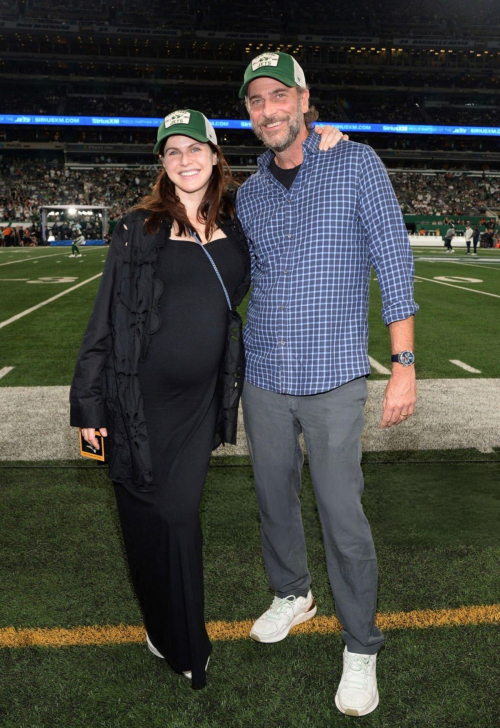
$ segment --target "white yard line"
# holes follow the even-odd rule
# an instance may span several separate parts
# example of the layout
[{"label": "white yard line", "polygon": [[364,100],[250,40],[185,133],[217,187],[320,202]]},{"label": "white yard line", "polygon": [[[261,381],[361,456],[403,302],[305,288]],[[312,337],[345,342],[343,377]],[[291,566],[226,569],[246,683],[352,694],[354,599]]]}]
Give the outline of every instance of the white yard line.
[{"label": "white yard line", "polygon": [[[496,267],[487,266],[479,264],[458,261],[456,260],[452,260],[446,259],[444,262],[460,266],[464,266],[474,268],[484,268],[484,269],[500,271],[500,265],[496,265]],[[427,260],[429,261],[415,261],[418,262],[429,262],[433,263],[437,261],[433,261]]]},{"label": "white yard line", "polygon": [[478,290],[466,287],[453,284],[426,278],[421,276],[415,276],[415,278],[421,280],[431,282],[442,285],[457,288],[459,289],[477,293],[479,294],[486,295],[491,297],[500,298],[500,295]]},{"label": "white yard line", "polygon": [[95,280],[102,276],[102,272],[98,274],[54,296],[46,300],[41,302],[30,308],[0,323],[0,329],[10,324],[48,304],[75,290],[86,284]]},{"label": "white yard line", "polygon": [[391,375],[391,371],[378,362],[370,356],[368,356],[370,364],[378,373],[385,375]]},{"label": "white yard line", "polygon": [[479,374],[481,373],[481,370],[479,370],[459,360],[449,360],[451,363],[469,372]]},{"label": "white yard line", "polygon": [[11,371],[12,371],[14,367],[12,366],[8,366],[0,369],[0,378],[2,378],[6,375]]},{"label": "white yard line", "polygon": [[[28,256],[23,260],[19,260],[11,261],[3,263],[0,263],[0,266],[12,265],[13,264],[18,264],[30,261],[52,257],[61,256],[60,250],[58,253],[48,254],[43,255],[34,257]],[[95,252],[98,248],[92,249],[89,248],[86,252]]]}]

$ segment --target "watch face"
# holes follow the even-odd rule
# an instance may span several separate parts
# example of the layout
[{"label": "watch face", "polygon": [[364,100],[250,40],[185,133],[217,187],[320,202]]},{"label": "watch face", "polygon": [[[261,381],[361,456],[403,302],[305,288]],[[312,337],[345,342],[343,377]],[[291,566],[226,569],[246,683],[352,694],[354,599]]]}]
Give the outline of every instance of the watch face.
[{"label": "watch face", "polygon": [[415,360],[415,357],[412,351],[404,351],[399,354],[398,357],[399,362],[404,366],[409,366],[413,364]]}]

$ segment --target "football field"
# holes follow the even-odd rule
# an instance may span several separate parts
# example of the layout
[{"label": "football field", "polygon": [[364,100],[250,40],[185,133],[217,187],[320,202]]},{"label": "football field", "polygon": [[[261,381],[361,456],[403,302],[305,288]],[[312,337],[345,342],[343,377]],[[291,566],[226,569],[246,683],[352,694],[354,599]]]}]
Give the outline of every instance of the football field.
[{"label": "football field", "polygon": [[[69,384],[80,343],[91,309],[108,248],[95,247],[82,250],[82,258],[69,258],[67,248],[0,248],[0,294],[1,308],[0,333],[2,340],[0,368],[13,367],[0,381],[0,386],[49,386]],[[474,369],[484,378],[500,377],[498,327],[500,300],[500,250],[481,250],[477,258],[458,253],[450,257],[441,249],[418,248],[414,250],[416,268],[415,297],[421,308],[416,319],[416,346],[419,379],[468,378],[474,373],[461,365]],[[375,273],[372,274],[369,354],[376,362],[386,368],[389,358],[388,335],[380,316],[381,303]],[[372,379],[383,377],[375,367],[372,373]],[[241,307],[244,316],[246,309],[246,300]]]},{"label": "football field", "polygon": [[129,583],[112,491],[104,467],[78,459],[74,435],[67,424],[67,395],[77,353],[100,279],[107,248],[82,248],[82,258],[69,258],[69,248],[0,248],[0,412],[4,435],[0,447],[0,535],[2,608],[0,618],[0,723],[3,728],[328,728],[359,720],[371,728],[497,728],[499,711],[500,537],[500,440],[499,417],[500,355],[500,250],[480,250],[478,257],[446,254],[443,248],[415,248],[416,350],[421,397],[415,418],[385,439],[376,426],[384,383],[388,378],[389,338],[380,316],[381,303],[376,278],[372,271],[369,352],[372,364],[363,467],[365,478],[364,508],[372,528],[379,561],[378,621],[387,638],[378,660],[380,707],[361,720],[341,715],[333,703],[341,671],[342,647],[327,575],[319,520],[307,465],[304,470],[302,509],[318,616],[276,645],[257,644],[248,638],[249,625],[271,601],[260,551],[259,526],[252,471],[244,446],[213,457],[202,504],[207,624],[214,646],[206,689],[198,692],[146,649],[139,609]]}]

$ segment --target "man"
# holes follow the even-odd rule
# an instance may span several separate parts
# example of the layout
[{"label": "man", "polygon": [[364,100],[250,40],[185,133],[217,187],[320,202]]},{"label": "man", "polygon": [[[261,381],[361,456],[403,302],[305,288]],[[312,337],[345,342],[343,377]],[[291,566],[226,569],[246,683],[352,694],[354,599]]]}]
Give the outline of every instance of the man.
[{"label": "man", "polygon": [[467,250],[466,254],[469,255],[471,254],[471,241],[473,237],[474,233],[471,226],[470,221],[467,221],[465,233],[464,235],[467,248]]},{"label": "man", "polygon": [[85,239],[82,233],[81,228],[79,224],[73,224],[71,227],[71,233],[72,237],[71,250],[72,251],[69,257],[82,257],[82,254],[80,252],[79,245],[85,244]]},{"label": "man", "polygon": [[448,230],[445,235],[445,245],[447,249],[445,253],[453,253],[455,252],[452,246],[452,241],[456,234],[453,221],[450,221]]},{"label": "man", "polygon": [[237,211],[249,240],[252,256],[252,293],[245,332],[247,372],[243,396],[245,427],[254,470],[260,512],[263,554],[270,585],[276,595],[270,608],[252,625],[251,636],[257,641],[271,643],[285,638],[292,627],[315,616],[316,608],[311,591],[299,498],[303,457],[299,442],[300,431],[304,434],[323,532],[329,576],[345,643],[343,676],[335,699],[338,709],[349,715],[366,715],[377,707],[376,655],[384,640],[376,625],[377,565],[371,532],[360,502],[363,488],[360,441],[370,368],[367,353],[367,318],[370,266],[375,267],[383,301],[383,318],[390,330],[393,356],[392,373],[384,395],[381,427],[397,425],[413,414],[416,397],[413,348],[413,316],[418,308],[413,300],[413,262],[403,218],[384,166],[370,146],[344,141],[328,152],[318,152],[319,137],[307,128],[314,115],[302,68],[289,54],[265,53],[253,60],[247,69],[239,97],[245,97],[254,132],[270,148],[259,158],[259,168],[238,191]]},{"label": "man", "polygon": [[478,225],[476,225],[473,232],[473,256],[477,256],[477,247],[479,242],[480,236],[480,229]]},{"label": "man", "polygon": [[4,243],[5,247],[10,247],[15,245],[15,228],[13,227],[11,222],[9,222],[3,231],[4,239]]}]

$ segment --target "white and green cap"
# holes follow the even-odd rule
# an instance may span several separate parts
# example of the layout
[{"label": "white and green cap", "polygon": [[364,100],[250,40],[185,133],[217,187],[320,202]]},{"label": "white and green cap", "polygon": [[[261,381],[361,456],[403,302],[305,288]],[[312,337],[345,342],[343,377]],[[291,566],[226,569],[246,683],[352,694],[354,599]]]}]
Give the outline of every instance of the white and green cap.
[{"label": "white and green cap", "polygon": [[170,136],[175,135],[182,135],[190,137],[197,141],[205,143],[210,142],[217,146],[217,137],[213,126],[201,112],[189,109],[176,110],[167,116],[159,127],[157,135],[157,142],[153,151],[155,154],[160,152],[161,146],[164,140]]},{"label": "white and green cap", "polygon": [[244,98],[247,94],[248,85],[255,79],[261,77],[270,77],[279,81],[289,87],[297,86],[303,89],[306,89],[306,82],[303,70],[296,60],[290,55],[282,52],[267,52],[255,57],[247,67],[244,76],[244,82],[239,91],[239,98]]}]

